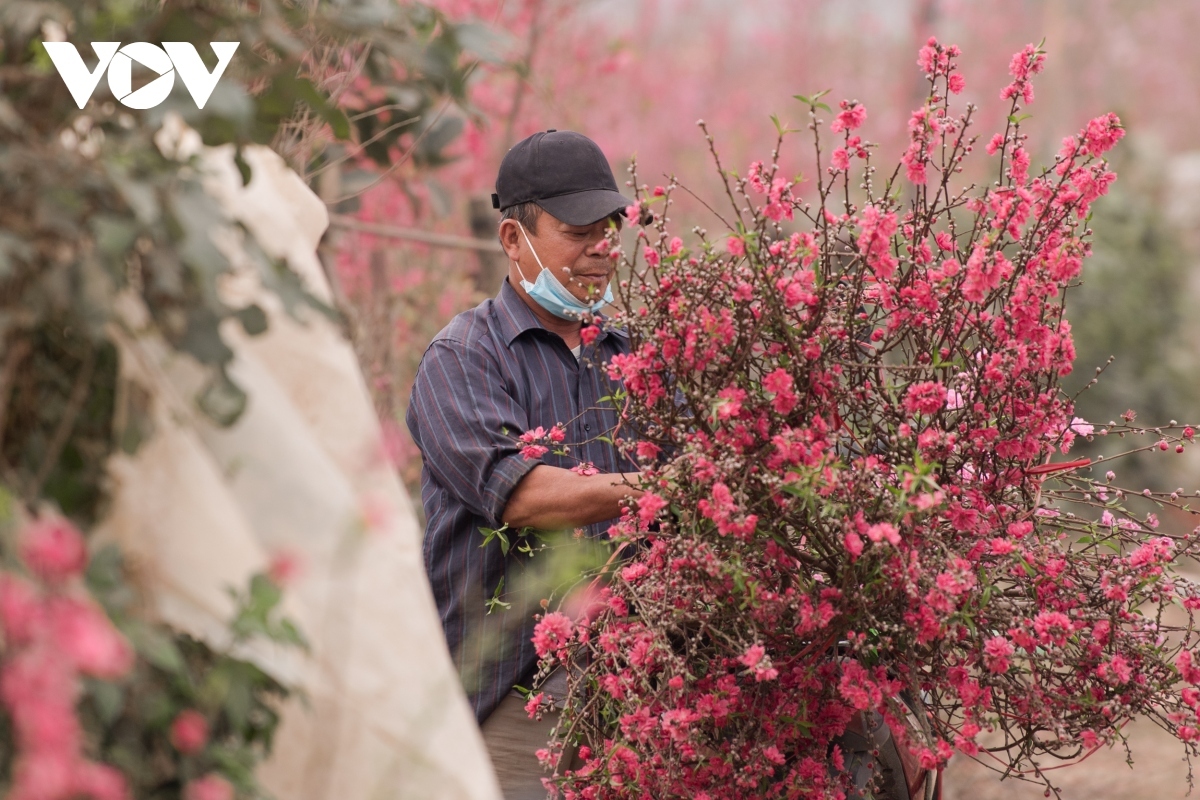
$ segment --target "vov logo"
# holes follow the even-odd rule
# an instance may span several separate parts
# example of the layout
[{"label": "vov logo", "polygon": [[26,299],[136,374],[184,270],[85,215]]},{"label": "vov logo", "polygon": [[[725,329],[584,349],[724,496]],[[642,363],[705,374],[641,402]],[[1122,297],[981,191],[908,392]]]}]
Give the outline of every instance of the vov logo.
[{"label": "vov logo", "polygon": [[[177,72],[198,107],[202,110],[238,47],[239,42],[214,42],[210,45],[218,60],[216,67],[210,72],[204,64],[194,45],[189,42],[163,42],[161,47],[147,42],[133,42],[122,46],[120,42],[92,42],[91,46],[99,62],[93,71],[89,71],[75,46],[68,42],[43,42],[44,47],[79,108],[83,109],[107,69],[109,88],[118,101],[127,107],[142,110],[152,108],[162,103],[172,91]],[[135,91],[132,87],[132,69],[134,60],[159,76]]]}]

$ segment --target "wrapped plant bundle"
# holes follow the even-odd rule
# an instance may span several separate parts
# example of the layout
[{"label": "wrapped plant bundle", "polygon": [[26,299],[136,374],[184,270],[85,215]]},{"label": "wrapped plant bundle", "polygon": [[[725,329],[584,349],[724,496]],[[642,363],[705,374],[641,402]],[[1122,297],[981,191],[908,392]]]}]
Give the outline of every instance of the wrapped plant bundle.
[{"label": "wrapped plant bundle", "polygon": [[[878,715],[925,769],[938,769],[957,749],[1011,774],[1051,783],[1040,767],[1119,741],[1125,723],[1149,715],[1195,751],[1200,699],[1194,620],[1200,589],[1173,572],[1173,562],[1198,550],[1198,535],[1161,536],[1155,517],[1131,517],[1110,472],[1102,481],[1085,460],[1052,462],[1077,437],[1134,430],[1132,422],[1098,431],[1077,417],[1059,382],[1071,370],[1075,351],[1063,308],[1089,250],[1088,209],[1115,178],[1102,157],[1125,133],[1115,115],[1100,116],[1064,142],[1052,167],[1032,174],[1019,114],[1045,55],[1032,44],[1012,58],[1008,126],[985,146],[998,180],[990,186],[955,189],[955,177],[972,151],[971,106],[959,113],[951,100],[963,87],[955,49],[930,40],[918,56],[931,90],[909,121],[910,145],[890,178],[876,173],[871,145],[860,137],[867,110],[850,101],[835,110],[804,96],[820,172],[810,185],[781,176],[777,161],[752,164],[744,178],[727,172],[728,233],[688,245],[670,233],[665,212],[678,185],[638,190],[636,249],[624,257],[623,299],[632,311],[614,320],[631,334],[632,352],[609,365],[625,384],[621,437],[643,466],[643,495],[610,534],[625,550],[585,615],[545,614],[534,638],[547,670],[565,663],[572,691],[556,744],[542,754],[549,765],[565,742],[581,745],[581,766],[546,781],[569,798],[844,797],[848,786],[836,740],[859,714]],[[1159,430],[1153,447],[1186,447],[1193,431],[1179,426]]]}]

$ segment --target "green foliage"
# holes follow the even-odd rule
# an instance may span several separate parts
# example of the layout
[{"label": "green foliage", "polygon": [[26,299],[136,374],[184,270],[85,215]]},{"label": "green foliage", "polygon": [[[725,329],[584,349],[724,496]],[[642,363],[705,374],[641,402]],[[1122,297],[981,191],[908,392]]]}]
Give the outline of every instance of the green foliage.
[{"label": "green foliage", "polygon": [[[115,548],[102,549],[92,560],[87,577],[89,587],[134,647],[138,657],[133,673],[118,682],[87,680],[80,715],[99,757],[127,774],[135,798],[178,798],[185,782],[215,769],[229,779],[245,797],[263,796],[254,779],[254,766],[269,753],[278,722],[278,704],[289,696],[289,690],[251,662],[215,650],[195,639],[143,621],[136,612],[138,598],[130,591],[120,554]],[[266,577],[258,575],[245,593],[233,592],[239,604],[231,626],[240,640],[263,638],[290,646],[304,643],[292,622],[276,618],[281,593]],[[188,708],[201,712],[210,724],[210,740],[203,752],[182,756],[169,742],[169,727],[178,714]]]},{"label": "green foliage", "polygon": [[[462,99],[470,69],[464,48],[490,59],[496,42],[483,28],[451,24],[431,8],[398,0],[259,0],[0,0],[0,376],[0,523],[9,518],[10,497],[30,512],[50,504],[87,530],[105,512],[107,459],[116,452],[132,453],[154,433],[148,389],[119,380],[119,356],[112,337],[117,328],[147,325],[180,354],[190,355],[209,370],[209,380],[195,399],[200,410],[222,425],[234,423],[249,399],[227,374],[232,352],[220,329],[231,320],[252,336],[265,332],[268,318],[258,305],[230,306],[217,290],[233,267],[212,236],[221,227],[244,235],[244,249],[263,284],[291,312],[306,306],[332,313],[308,293],[288,265],[268,256],[245,230],[238,231],[202,185],[201,164],[167,156],[154,140],[168,114],[178,114],[209,145],[231,145],[244,184],[254,177],[241,149],[252,144],[272,144],[300,167],[330,159],[323,151],[334,140],[372,141],[365,155],[385,166],[402,136],[409,136],[416,166],[439,164],[461,125],[435,111]],[[137,651],[133,674],[117,682],[88,681],[80,711],[92,756],[123,769],[137,798],[178,798],[185,783],[215,769],[233,782],[243,797],[256,797],[253,768],[269,749],[286,688],[256,666],[147,619],[118,552],[105,550],[92,559],[87,585]],[[41,43],[65,36],[93,66],[92,41],[190,41],[211,70],[213,41],[238,41],[240,47],[204,108],[199,110],[180,80],[162,105],[144,112],[128,109],[112,98],[103,77],[86,107],[79,110]],[[259,575],[244,592],[234,592],[239,610],[230,624],[234,643],[265,638],[289,646],[306,646],[300,630],[278,615],[280,589]],[[189,707],[204,713],[213,734],[204,752],[183,757],[169,743],[168,728],[178,712]],[[0,714],[0,787],[10,776],[12,738]],[[123,296],[146,307],[148,321],[117,307]],[[0,541],[0,563],[17,566],[7,541]],[[396,126],[392,114],[412,121]]]},{"label": "green foliage", "polygon": [[16,355],[25,354],[21,369],[14,372],[9,383],[8,410],[3,441],[0,445],[5,481],[24,489],[25,497],[45,497],[85,522],[95,517],[103,497],[102,484],[105,459],[111,449],[117,362],[115,349],[108,342],[91,340],[81,329],[57,317],[29,330]]},{"label": "green foliage", "polygon": [[[451,25],[429,8],[386,0],[346,0],[308,4],[263,3],[252,6],[230,0],[167,2],[80,0],[12,0],[0,6],[0,197],[0,335],[6,354],[47,324],[102,345],[108,325],[119,324],[113,301],[124,290],[142,296],[158,329],[173,346],[213,368],[216,394],[200,406],[221,422],[235,420],[240,407],[220,369],[233,357],[219,330],[223,321],[234,316],[252,333],[261,332],[267,322],[258,308],[227,308],[216,288],[231,266],[210,235],[225,222],[221,210],[201,186],[197,169],[165,157],[152,138],[169,112],[178,113],[209,145],[283,142],[321,127],[327,137],[375,139],[366,153],[382,165],[402,130],[378,137],[375,125],[395,112],[416,119],[423,134],[413,157],[420,163],[440,163],[442,150],[457,136],[459,123],[428,113],[439,98],[461,99],[467,71],[459,39],[483,46],[487,39],[473,28]],[[41,45],[44,31],[62,30],[87,60],[91,41],[191,40],[211,65],[210,41],[239,41],[241,46],[204,109],[198,109],[180,82],[162,105],[143,113],[114,103],[102,79],[91,102],[80,112]],[[324,86],[351,57],[361,59],[362,102],[388,106],[385,113],[371,107],[350,121]],[[257,263],[264,285],[280,294],[289,308],[314,301],[287,267],[271,260],[251,243],[247,249]],[[245,180],[252,177],[244,160],[238,160]]]},{"label": "green foliage", "polygon": [[274,612],[282,599],[282,589],[265,575],[255,575],[252,580],[249,589],[244,593],[232,591],[233,598],[238,602],[239,610],[232,623],[231,630],[239,640],[260,636],[288,645],[307,648],[307,641],[291,621],[285,618],[277,618]]}]

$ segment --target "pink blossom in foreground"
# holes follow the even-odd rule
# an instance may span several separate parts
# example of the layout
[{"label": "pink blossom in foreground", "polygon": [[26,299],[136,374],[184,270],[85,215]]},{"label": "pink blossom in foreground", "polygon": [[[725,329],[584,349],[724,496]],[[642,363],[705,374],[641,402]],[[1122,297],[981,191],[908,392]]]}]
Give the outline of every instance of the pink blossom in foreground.
[{"label": "pink blossom in foreground", "polygon": [[544,697],[544,693],[538,693],[530,696],[525,705],[525,710],[528,717],[532,719],[536,716],[542,705]]},{"label": "pink blossom in foreground", "polygon": [[303,557],[299,553],[289,550],[279,550],[272,554],[267,571],[267,575],[271,581],[281,588],[286,588],[295,582],[304,571]]},{"label": "pink blossom in foreground", "polygon": [[178,714],[171,725],[169,735],[173,746],[181,753],[188,755],[193,755],[203,750],[208,743],[209,733],[209,727],[207,719],[199,712],[193,709],[186,709]]},{"label": "pink blossom in foreground", "polygon": [[524,460],[534,460],[540,458],[548,452],[550,448],[540,445],[527,445],[519,451]]},{"label": "pink blossom in foreground", "polygon": [[565,645],[570,639],[573,629],[572,621],[565,615],[559,612],[552,612],[545,615],[536,625],[532,639],[536,651],[539,657],[543,657]]},{"label": "pink blossom in foreground", "polygon": [[183,800],[233,800],[235,794],[233,786],[224,778],[214,773],[211,773],[200,778],[188,782],[183,788]]},{"label": "pink blossom in foreground", "polygon": [[1071,422],[1069,429],[1078,435],[1083,436],[1089,436],[1093,434],[1094,430],[1094,426],[1083,419],[1079,417],[1074,417]]},{"label": "pink blossom in foreground", "polygon": [[1034,91],[1031,76],[1040,72],[1044,66],[1045,54],[1038,51],[1034,45],[1030,44],[1013,56],[1008,70],[1015,80],[1003,89],[1000,95],[1001,99],[1013,99],[1020,97],[1027,106],[1034,101]]},{"label": "pink blossom in foreground", "polygon": [[857,103],[852,104],[848,101],[842,101],[841,106],[843,110],[838,113],[830,126],[833,132],[850,131],[860,127],[865,121],[867,117],[867,112],[864,105]]},{"label": "pink blossom in foreground", "polygon": [[124,674],[132,667],[134,656],[132,649],[126,640],[114,627],[102,610],[92,602],[63,597],[51,599],[48,610],[50,631],[60,651],[69,658],[80,672],[99,678],[114,679]]},{"label": "pink blossom in foreground", "polygon": [[99,800],[125,800],[129,791],[123,774],[108,765],[91,762],[84,755],[82,729],[75,710],[81,696],[81,675],[111,680],[125,676],[133,665],[133,651],[96,602],[76,594],[83,587],[67,585],[66,580],[81,573],[86,565],[86,553],[79,532],[60,520],[41,520],[21,532],[22,557],[43,582],[39,587],[10,574],[0,574],[0,622],[4,627],[6,649],[0,662],[0,700],[9,718],[14,739],[13,776],[8,797],[43,800],[84,796]]},{"label": "pink blossom in foreground", "polygon": [[907,390],[905,402],[905,408],[912,414],[933,414],[942,409],[946,404],[948,393],[945,387],[940,383],[929,381],[912,384]]},{"label": "pink blossom in foreground", "polygon": [[986,641],[985,648],[985,661],[987,669],[991,672],[1001,674],[1008,671],[1010,664],[1010,658],[1014,652],[1013,646],[1006,638],[999,636],[993,636]]},{"label": "pink blossom in foreground", "polygon": [[121,772],[106,764],[86,762],[75,765],[73,777],[74,793],[97,800],[126,800],[130,795],[126,778]]},{"label": "pink blossom in foreground", "polygon": [[30,583],[14,575],[0,573],[0,619],[6,639],[10,643],[22,645],[28,643],[44,625],[45,610],[37,591]]},{"label": "pink blossom in foreground", "polygon": [[20,555],[31,571],[47,581],[58,582],[81,574],[87,561],[86,547],[82,535],[71,523],[61,517],[46,517],[29,524],[22,533],[20,544]]},{"label": "pink blossom in foreground", "polygon": [[[846,756],[835,744],[857,711],[879,713],[927,770],[941,767],[955,750],[977,753],[984,730],[1006,746],[994,754],[1001,766],[1036,776],[1048,753],[1038,730],[1055,730],[1054,748],[1086,748],[1115,739],[1128,720],[1151,711],[1181,742],[1200,742],[1200,687],[1193,654],[1200,632],[1181,620],[1200,610],[1200,591],[1171,571],[1181,554],[1200,555],[1200,530],[1168,543],[1153,533],[1156,518],[1118,519],[1102,504],[1121,499],[1112,485],[1091,485],[1090,460],[1057,461],[1057,448],[1096,431],[1078,417],[1060,382],[1076,355],[1062,303],[1090,251],[1089,209],[1115,179],[1100,155],[1123,131],[1116,118],[1099,117],[1071,138],[1048,174],[1033,170],[1028,156],[1044,147],[1028,140],[1018,120],[1044,56],[1033,46],[1016,55],[1005,114],[1017,119],[993,139],[995,181],[963,187],[959,173],[974,140],[971,113],[952,96],[962,89],[957,50],[933,39],[918,54],[930,98],[909,117],[908,142],[897,170],[849,130],[861,120],[849,101],[833,119],[844,141],[816,143],[834,167],[808,177],[803,205],[779,179],[785,158],[752,162],[746,179],[730,184],[740,224],[685,250],[665,227],[652,241],[658,267],[625,257],[622,283],[631,352],[613,359],[607,374],[625,382],[622,431],[647,431],[653,440],[625,445],[642,470],[642,496],[608,532],[629,560],[609,569],[601,597],[580,617],[544,618],[534,638],[545,669],[565,665],[575,675],[563,722],[595,745],[581,770],[549,780],[565,800],[629,800],[644,796],[735,800],[764,792],[826,800],[847,795]],[[922,686],[927,726],[900,712],[898,697]],[[1166,430],[1157,438],[1169,447],[1191,441]],[[1070,504],[1083,502],[1096,512],[1077,515]],[[794,227],[775,225],[795,209]]]}]

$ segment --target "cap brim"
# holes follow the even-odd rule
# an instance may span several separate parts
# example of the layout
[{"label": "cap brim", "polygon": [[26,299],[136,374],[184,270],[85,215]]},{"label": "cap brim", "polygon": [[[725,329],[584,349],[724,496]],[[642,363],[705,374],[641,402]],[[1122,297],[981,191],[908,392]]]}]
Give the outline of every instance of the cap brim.
[{"label": "cap brim", "polygon": [[560,221],[572,225],[590,225],[630,206],[634,202],[617,192],[605,189],[595,189],[536,200],[537,204]]}]

